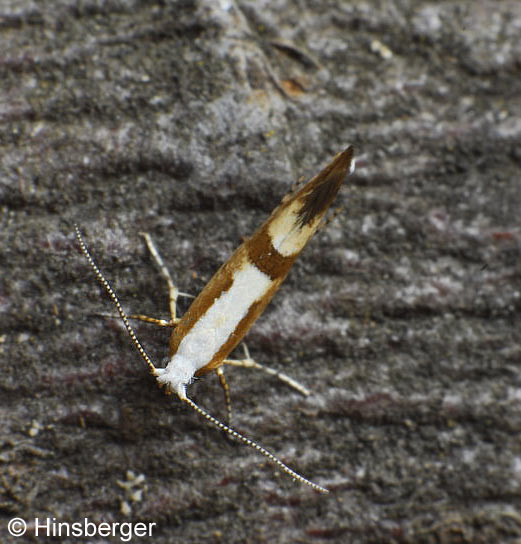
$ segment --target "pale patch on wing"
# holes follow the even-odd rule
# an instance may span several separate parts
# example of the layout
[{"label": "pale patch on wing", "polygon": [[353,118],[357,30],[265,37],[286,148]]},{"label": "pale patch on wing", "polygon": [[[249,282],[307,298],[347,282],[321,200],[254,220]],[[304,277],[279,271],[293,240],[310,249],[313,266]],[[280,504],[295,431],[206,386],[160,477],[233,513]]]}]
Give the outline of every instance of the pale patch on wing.
[{"label": "pale patch on wing", "polygon": [[273,247],[283,256],[288,257],[299,253],[313,234],[315,229],[314,222],[303,226],[299,226],[298,221],[298,215],[302,207],[301,201],[297,200],[290,205],[277,217],[272,220],[268,226],[268,233],[271,238]]},{"label": "pale patch on wing", "polygon": [[161,378],[162,383],[169,381],[174,384],[177,376],[181,374],[186,375],[188,370],[192,377],[197,370],[207,365],[222,346],[236,329],[241,320],[246,316],[252,304],[264,295],[273,283],[271,279],[250,262],[246,261],[234,272],[232,286],[220,295],[198,320],[181,341],[177,351],[171,359]]}]

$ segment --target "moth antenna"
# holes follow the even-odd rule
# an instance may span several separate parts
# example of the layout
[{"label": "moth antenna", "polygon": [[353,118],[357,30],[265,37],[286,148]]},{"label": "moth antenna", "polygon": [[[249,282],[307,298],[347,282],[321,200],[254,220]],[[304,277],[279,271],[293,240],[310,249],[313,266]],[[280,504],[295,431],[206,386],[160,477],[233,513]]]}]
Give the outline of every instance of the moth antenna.
[{"label": "moth antenna", "polygon": [[[218,428],[266,457],[283,471],[295,480],[309,486],[315,490],[325,494],[329,493],[329,490],[305,478],[293,470],[285,464],[272,453],[257,443],[239,433],[218,420],[207,412],[186,396],[179,396],[180,400],[188,405],[201,416]],[[119,299],[110,285],[99,269],[87,248],[77,224],[73,225],[80,248],[94,272],[98,281],[106,291],[116,308],[133,343],[152,374],[156,375],[156,369],[151,359],[139,341],[134,331],[129,322],[129,320],[120,303]]]},{"label": "moth antenna", "polygon": [[152,361],[139,341],[134,331],[129,322],[129,320],[121,305],[120,301],[110,285],[103,275],[90,254],[83,239],[78,226],[74,224],[75,233],[81,250],[94,272],[98,281],[108,294],[116,308],[133,343],[143,359],[148,366],[151,373],[155,375],[156,369]]},{"label": "moth antenna", "polygon": [[218,428],[265,456],[273,463],[277,465],[281,470],[297,481],[309,486],[315,490],[325,494],[329,493],[329,490],[305,478],[290,468],[273,454],[265,448],[257,443],[224,424],[200,407],[193,401],[187,397],[180,397],[180,399],[191,407],[195,411]]}]

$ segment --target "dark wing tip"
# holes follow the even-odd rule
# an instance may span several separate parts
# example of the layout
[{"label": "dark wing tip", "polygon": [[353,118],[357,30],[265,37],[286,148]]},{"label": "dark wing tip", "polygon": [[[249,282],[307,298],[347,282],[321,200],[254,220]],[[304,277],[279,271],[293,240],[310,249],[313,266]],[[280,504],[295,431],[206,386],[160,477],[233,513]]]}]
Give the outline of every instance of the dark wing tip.
[{"label": "dark wing tip", "polygon": [[298,221],[300,228],[312,222],[316,217],[324,214],[331,204],[344,180],[348,173],[352,173],[354,164],[354,150],[353,146],[349,146],[342,152],[336,155],[332,162],[328,165],[303,188],[303,204],[298,214]]},{"label": "dark wing tip", "polygon": [[329,166],[333,169],[337,169],[341,170],[345,173],[349,170],[351,170],[354,156],[354,148],[351,144],[343,151],[337,154]]}]

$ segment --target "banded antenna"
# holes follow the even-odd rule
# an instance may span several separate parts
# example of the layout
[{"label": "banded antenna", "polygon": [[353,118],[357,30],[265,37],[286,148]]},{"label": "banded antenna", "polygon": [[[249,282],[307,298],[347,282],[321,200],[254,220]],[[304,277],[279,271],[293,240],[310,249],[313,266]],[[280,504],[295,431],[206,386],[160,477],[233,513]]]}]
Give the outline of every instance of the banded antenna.
[{"label": "banded antenna", "polygon": [[[190,407],[201,416],[216,427],[246,445],[263,455],[276,465],[284,472],[297,481],[306,485],[319,492],[327,494],[329,490],[307,479],[290,468],[272,453],[261,445],[246,437],[220,421],[187,397],[178,395],[179,399]],[[151,359],[137,337],[129,321],[128,317],[122,307],[118,297],[102,273],[89,252],[81,234],[78,225],[74,223],[74,228],[80,248],[95,274],[98,281],[108,294],[120,316],[131,340],[152,374],[156,377],[156,368]]]}]

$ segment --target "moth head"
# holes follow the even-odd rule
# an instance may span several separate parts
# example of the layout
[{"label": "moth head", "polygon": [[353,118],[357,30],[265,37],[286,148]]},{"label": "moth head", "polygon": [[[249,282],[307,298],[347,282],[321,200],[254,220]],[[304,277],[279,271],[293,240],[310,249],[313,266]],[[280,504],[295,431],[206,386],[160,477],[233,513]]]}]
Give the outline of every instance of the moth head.
[{"label": "moth head", "polygon": [[186,399],[186,388],[193,380],[193,372],[187,369],[183,369],[182,365],[172,365],[171,370],[156,368],[153,373],[157,381],[160,386],[166,386],[167,392],[170,393],[175,393],[182,400]]}]

